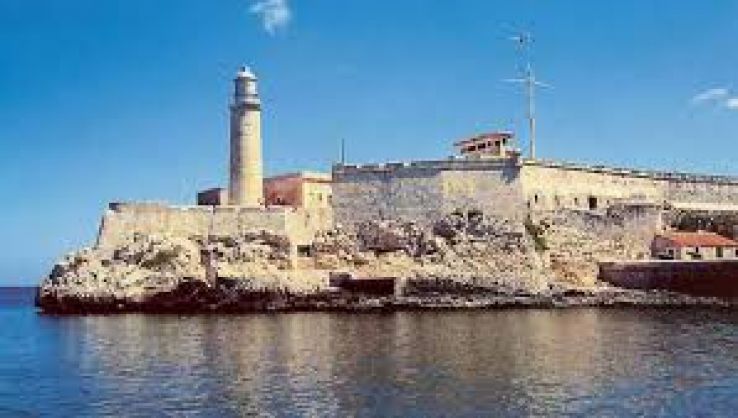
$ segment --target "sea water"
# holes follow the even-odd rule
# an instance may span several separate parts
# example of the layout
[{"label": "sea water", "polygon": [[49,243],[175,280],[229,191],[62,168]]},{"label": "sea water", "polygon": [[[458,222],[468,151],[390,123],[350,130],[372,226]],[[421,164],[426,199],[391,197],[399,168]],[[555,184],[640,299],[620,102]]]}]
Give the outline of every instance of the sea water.
[{"label": "sea water", "polygon": [[738,311],[698,309],[592,309],[413,312],[385,314],[340,314],[318,313],[191,316],[130,314],[109,316],[63,317],[40,315],[32,305],[33,289],[0,289],[0,416],[113,416],[117,417],[180,416],[472,416],[727,416],[738,415]]}]

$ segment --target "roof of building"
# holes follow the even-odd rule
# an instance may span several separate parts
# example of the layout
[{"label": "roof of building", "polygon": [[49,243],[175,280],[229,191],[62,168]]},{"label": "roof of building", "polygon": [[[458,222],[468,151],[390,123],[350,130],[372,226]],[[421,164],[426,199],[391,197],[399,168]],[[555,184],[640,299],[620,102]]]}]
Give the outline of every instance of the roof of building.
[{"label": "roof of building", "polygon": [[461,146],[485,140],[494,139],[502,139],[511,138],[515,135],[511,132],[491,132],[479,134],[473,137],[458,141],[453,144],[456,146]]},{"label": "roof of building", "polygon": [[681,247],[738,247],[738,242],[718,234],[711,232],[699,231],[701,232],[672,232],[661,236],[676,246]]},{"label": "roof of building", "polygon": [[268,177],[263,180],[268,181],[273,181],[298,178],[308,181],[325,182],[332,182],[332,174],[328,173],[315,172],[309,171],[301,171],[297,172],[285,173],[273,176]]}]

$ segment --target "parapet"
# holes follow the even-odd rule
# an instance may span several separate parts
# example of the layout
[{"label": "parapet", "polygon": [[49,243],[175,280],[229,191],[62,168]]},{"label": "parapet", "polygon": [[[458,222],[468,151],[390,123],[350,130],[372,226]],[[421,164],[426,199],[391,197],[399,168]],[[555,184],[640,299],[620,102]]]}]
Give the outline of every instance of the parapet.
[{"label": "parapet", "polygon": [[173,205],[162,202],[111,202],[108,206],[109,210],[119,213],[149,213],[162,212],[183,211],[212,212],[212,208],[206,206],[188,205]]},{"label": "parapet", "polygon": [[499,170],[517,165],[517,159],[513,158],[481,159],[459,158],[450,157],[452,158],[441,160],[432,160],[404,162],[394,162],[370,164],[359,164],[355,165],[335,164],[333,167],[333,174],[371,173],[390,172],[405,170],[434,170],[438,171],[451,170],[457,171],[474,170]]},{"label": "parapet", "polygon": [[324,230],[332,228],[332,211],[328,209],[310,209],[281,206],[254,207],[234,206],[177,206],[156,202],[142,202],[128,203],[116,202],[109,205],[109,209],[103,217],[98,234],[97,245],[103,247],[113,247],[132,238],[136,233],[147,234],[159,234],[184,237],[237,234],[250,230],[266,230],[289,237],[294,245],[308,244],[318,230]]},{"label": "parapet", "polygon": [[271,176],[264,179],[265,182],[277,181],[287,179],[300,179],[309,181],[320,182],[331,182],[332,178],[331,173],[326,173],[310,171],[300,171],[298,172],[293,172],[281,174],[275,176]]},{"label": "parapet", "polygon": [[559,161],[526,159],[522,161],[523,166],[535,166],[561,169],[566,170],[579,171],[636,178],[644,178],[656,180],[682,182],[705,183],[734,185],[738,185],[738,177],[734,176],[720,175],[711,175],[680,172],[672,172],[631,168],[611,167],[600,165],[590,165]]}]

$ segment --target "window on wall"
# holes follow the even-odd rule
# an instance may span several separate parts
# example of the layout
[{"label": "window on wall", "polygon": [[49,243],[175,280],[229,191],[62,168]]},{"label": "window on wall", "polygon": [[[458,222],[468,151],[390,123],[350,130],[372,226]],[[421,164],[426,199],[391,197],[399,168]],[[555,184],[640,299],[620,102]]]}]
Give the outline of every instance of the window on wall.
[{"label": "window on wall", "polygon": [[723,258],[724,256],[724,249],[721,247],[716,247],[715,252],[716,250],[716,258]]},{"label": "window on wall", "polygon": [[592,196],[591,195],[588,199],[588,206],[590,210],[592,210],[597,209],[598,205],[598,201],[596,197]]}]

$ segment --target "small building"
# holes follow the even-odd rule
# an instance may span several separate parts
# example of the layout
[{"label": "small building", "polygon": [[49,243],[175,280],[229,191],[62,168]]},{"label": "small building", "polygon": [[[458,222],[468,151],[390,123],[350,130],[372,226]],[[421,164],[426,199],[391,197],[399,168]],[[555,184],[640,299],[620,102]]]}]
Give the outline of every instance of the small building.
[{"label": "small building", "polygon": [[290,173],[264,179],[264,194],[267,205],[278,206],[286,206],[312,208],[327,208],[331,207],[332,194],[332,183],[330,174],[302,171],[304,172]]},{"label": "small building", "polygon": [[519,154],[519,151],[512,147],[512,142],[514,135],[510,132],[494,132],[490,133],[485,133],[454,143],[458,153],[463,156],[482,157],[509,157],[516,153]]},{"label": "small building", "polygon": [[713,232],[699,231],[697,232],[671,232],[656,236],[652,243],[652,254],[654,258],[680,260],[707,260],[730,259],[738,259],[738,242]]},{"label": "small building", "polygon": [[[289,206],[297,208],[331,208],[332,192],[331,175],[317,172],[296,172],[265,178],[263,182],[264,203],[268,206]],[[230,204],[228,198],[228,189],[217,187],[197,192],[197,205],[202,206],[226,206]]]}]

